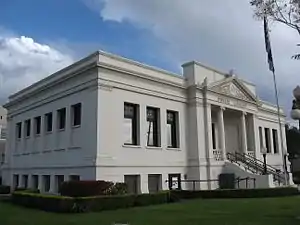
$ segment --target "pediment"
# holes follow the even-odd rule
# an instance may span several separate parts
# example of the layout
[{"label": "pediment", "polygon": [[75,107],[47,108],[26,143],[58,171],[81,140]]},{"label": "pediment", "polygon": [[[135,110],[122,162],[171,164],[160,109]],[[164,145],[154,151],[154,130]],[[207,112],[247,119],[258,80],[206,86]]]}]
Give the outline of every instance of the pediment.
[{"label": "pediment", "polygon": [[256,101],[256,98],[241,82],[235,79],[230,79],[232,80],[222,82],[218,84],[212,86],[210,89],[221,94],[228,95],[226,96],[237,98],[241,100],[250,101]]}]

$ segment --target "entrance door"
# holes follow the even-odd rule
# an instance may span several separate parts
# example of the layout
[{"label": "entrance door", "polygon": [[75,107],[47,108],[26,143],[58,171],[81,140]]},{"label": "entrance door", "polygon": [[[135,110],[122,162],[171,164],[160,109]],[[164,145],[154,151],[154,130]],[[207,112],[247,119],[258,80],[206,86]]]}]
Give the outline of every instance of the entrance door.
[{"label": "entrance door", "polygon": [[239,126],[236,124],[226,124],[225,127],[225,138],[226,150],[227,154],[228,152],[232,153],[241,151],[240,150],[239,139]]}]

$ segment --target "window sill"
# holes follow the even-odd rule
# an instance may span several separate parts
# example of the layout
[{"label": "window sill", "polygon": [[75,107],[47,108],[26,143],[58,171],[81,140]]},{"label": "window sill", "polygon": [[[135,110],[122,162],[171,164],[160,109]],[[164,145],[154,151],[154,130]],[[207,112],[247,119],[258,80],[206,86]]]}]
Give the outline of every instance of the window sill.
[{"label": "window sill", "polygon": [[30,139],[30,136],[26,136],[25,139]]},{"label": "window sill", "polygon": [[44,153],[51,153],[51,150],[43,150],[45,151],[41,151]]},{"label": "window sill", "polygon": [[64,151],[66,150],[63,148],[61,149],[54,149],[55,152],[59,152]]},{"label": "window sill", "polygon": [[76,129],[81,127],[81,125],[72,125],[72,129]]},{"label": "window sill", "polygon": [[44,134],[48,135],[52,134],[52,131],[46,131],[46,133]]},{"label": "window sill", "polygon": [[181,149],[180,148],[176,148],[168,147],[165,149],[172,151],[181,151]]},{"label": "window sill", "polygon": [[35,134],[35,138],[39,138],[41,135],[42,134]]},{"label": "window sill", "polygon": [[63,129],[57,129],[58,132],[64,132],[65,130],[65,128],[61,128]]},{"label": "window sill", "polygon": [[162,150],[162,147],[154,146],[146,146],[146,149],[153,150]]},{"label": "window sill", "polygon": [[81,148],[82,147],[73,146],[72,147],[68,147],[68,150],[80,150]]},{"label": "window sill", "polygon": [[34,155],[35,154],[39,154],[41,152],[35,151],[34,152],[30,153]]},{"label": "window sill", "polygon": [[122,147],[127,148],[141,148],[141,146],[139,145],[129,145],[123,144]]}]

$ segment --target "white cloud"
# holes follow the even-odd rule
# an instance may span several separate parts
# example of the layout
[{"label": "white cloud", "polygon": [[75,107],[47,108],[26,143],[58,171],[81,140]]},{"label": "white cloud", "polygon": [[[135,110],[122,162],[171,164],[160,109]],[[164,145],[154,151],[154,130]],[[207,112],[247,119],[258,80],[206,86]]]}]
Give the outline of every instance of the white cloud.
[{"label": "white cloud", "polygon": [[74,58],[68,54],[55,49],[48,45],[39,43],[29,37],[20,36],[20,37],[2,32],[0,35],[0,100],[3,101],[11,94],[27,86],[72,63]]},{"label": "white cloud", "polygon": [[[91,9],[99,11],[101,17],[105,20],[112,20],[118,22],[130,22],[139,28],[148,29],[158,38],[168,43],[162,51],[164,56],[168,55],[170,62],[179,65],[185,61],[194,59],[225,71],[234,68],[238,75],[256,83],[257,84],[260,95],[268,100],[274,101],[274,95],[272,79],[272,75],[268,70],[264,42],[262,22],[253,20],[252,11],[248,0],[228,0],[224,1],[216,0],[153,0],[149,1],[143,0],[87,0]],[[300,84],[300,77],[297,72],[300,71],[300,61],[291,60],[291,56],[299,50],[296,46],[299,37],[294,31],[282,26],[275,24],[271,25],[272,30],[271,34],[274,58],[280,92],[280,98],[281,102],[285,107],[287,112],[290,108],[292,96],[291,92],[296,84]]]}]

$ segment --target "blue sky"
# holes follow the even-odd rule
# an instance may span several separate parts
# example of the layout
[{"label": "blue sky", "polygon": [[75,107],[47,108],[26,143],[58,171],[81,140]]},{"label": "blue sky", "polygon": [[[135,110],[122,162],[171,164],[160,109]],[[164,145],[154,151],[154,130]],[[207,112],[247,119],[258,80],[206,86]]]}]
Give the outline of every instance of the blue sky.
[{"label": "blue sky", "polygon": [[[262,99],[274,102],[274,93],[271,74],[268,70],[264,42],[262,23],[253,19],[253,12],[247,0],[242,1],[232,0],[221,1],[216,0],[81,0],[1,0],[0,5],[0,101],[2,102],[11,94],[99,49],[107,51],[174,72],[181,73],[180,65],[187,61],[196,60],[225,72],[234,69],[238,77],[249,80],[257,85],[257,92]],[[288,112],[292,99],[292,90],[296,84],[300,84],[300,78],[298,74],[300,67],[300,62],[291,60],[291,56],[299,51],[296,46],[300,37],[292,30],[277,24],[272,24],[271,38],[279,88],[281,106],[282,104]]]},{"label": "blue sky", "polygon": [[[122,55],[137,60],[178,72],[178,68],[171,67],[162,59],[155,56],[163,42],[158,39],[149,31],[145,29],[138,28],[127,22],[104,21],[100,16],[99,12],[91,10],[84,1],[80,0],[6,0],[1,4],[0,24],[6,28],[24,36],[33,37],[38,42],[56,42],[56,44],[62,43],[73,49],[76,58],[79,58],[99,49]],[[148,50],[151,49],[151,54]]]}]

